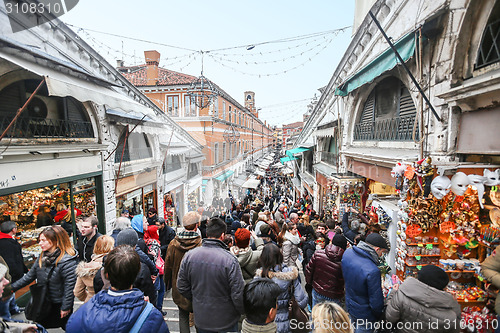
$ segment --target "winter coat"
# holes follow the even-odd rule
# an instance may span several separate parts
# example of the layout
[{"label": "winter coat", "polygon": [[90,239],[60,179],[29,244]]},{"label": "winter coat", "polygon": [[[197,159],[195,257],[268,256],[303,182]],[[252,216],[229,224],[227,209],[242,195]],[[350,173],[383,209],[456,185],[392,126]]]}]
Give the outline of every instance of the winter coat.
[{"label": "winter coat", "polygon": [[228,250],[227,246],[221,240],[208,238],[203,240],[202,246],[187,252],[182,260],[177,281],[178,292],[192,301],[195,323],[196,327],[204,330],[217,331],[226,331],[234,326],[244,312],[243,303],[243,296],[244,282],[238,260]]},{"label": "winter coat", "polygon": [[242,273],[242,274],[246,284],[251,281],[255,275],[255,273],[262,250],[264,246],[264,240],[258,237],[255,241],[256,250],[254,251],[249,247],[243,249],[233,246],[230,250],[233,255],[235,255],[238,260]]},{"label": "winter coat", "polygon": [[311,240],[312,241],[307,241],[302,243],[302,247],[303,257],[302,264],[303,270],[305,273],[306,267],[307,265],[314,254],[316,250],[316,246],[315,242]]},{"label": "winter coat", "polygon": [[[500,289],[500,256],[499,252],[500,250],[500,246],[498,246],[491,255],[486,258],[481,264],[481,271],[485,278],[492,283],[495,287]],[[495,305],[495,312],[500,315],[500,298],[497,294]]]},{"label": "winter coat", "polygon": [[314,289],[320,294],[331,299],[341,299],[344,295],[344,281],[341,262],[344,251],[343,249],[335,245],[330,244],[326,246],[324,250],[317,250],[314,254],[306,267],[305,273],[306,283],[311,284]]},{"label": "winter coat", "polygon": [[397,332],[460,332],[461,307],[451,294],[432,287],[414,278],[410,277],[401,284],[398,290],[390,293],[387,300],[386,316],[386,320],[393,323],[400,322],[404,323]]},{"label": "winter coat", "polygon": [[[122,333],[129,332],[139,317],[145,304],[144,295],[140,290],[136,289],[118,291],[104,290],[95,295],[90,301],[84,304],[69,318],[66,328],[66,332],[70,333],[75,332],[81,333],[102,332],[107,332]],[[169,332],[168,328],[161,313],[154,306],[138,332]]]},{"label": "winter coat", "polygon": [[[61,304],[61,311],[67,311],[73,308],[74,295],[73,291],[76,281],[76,276],[75,272],[78,262],[77,255],[72,256],[66,253],[56,265],[48,282],[50,299],[54,303]],[[47,281],[49,272],[53,265],[41,267],[39,265],[39,261],[38,257],[31,269],[19,280],[13,283],[12,286],[13,291],[16,291],[28,285],[36,279],[38,283]]]},{"label": "winter coat", "polygon": [[314,228],[310,225],[307,226],[303,223],[298,223],[297,226],[298,232],[299,232],[301,236],[306,237],[306,241],[314,240],[315,238],[315,233]]},{"label": "winter coat", "polygon": [[147,245],[146,248],[146,252],[145,252],[137,245],[136,244],[135,250],[139,256],[142,263],[144,263],[148,268],[151,276],[155,275],[154,276],[158,275],[159,272],[156,266],[152,259],[147,253]]},{"label": "winter coat", "polygon": [[243,319],[241,333],[276,333],[277,329],[276,323],[273,321],[267,324],[263,325],[256,324],[250,323],[247,319]]},{"label": "winter coat", "polygon": [[[277,300],[277,311],[275,319],[277,326],[277,333],[286,333],[291,332],[289,323],[288,308],[290,298],[289,289],[291,283],[293,283],[294,291],[294,296],[298,304],[301,308],[305,308],[307,304],[308,298],[298,279],[298,271],[296,267],[288,267],[284,266],[280,269],[277,265],[274,272],[269,272],[269,277],[280,287],[282,291]],[[262,277],[262,269],[258,268],[256,272],[256,277]]]},{"label": "winter coat", "polygon": [[283,257],[283,264],[289,267],[298,267],[296,262],[298,258],[299,254],[299,248],[300,240],[299,236],[295,237],[288,232],[285,232],[285,240],[282,247]]},{"label": "winter coat", "polygon": [[[381,286],[381,274],[372,255],[357,245],[345,251],[341,262],[343,275],[345,283],[345,295],[346,307],[351,319],[355,320],[360,319],[365,319],[371,322],[375,322],[381,319],[384,307],[384,299]],[[364,241],[359,243],[368,246]]]},{"label": "winter coat", "polygon": [[96,230],[96,234],[89,240],[84,236],[82,236],[78,237],[77,242],[78,257],[80,261],[90,262],[92,257],[94,245],[98,237],[103,236],[98,232]]},{"label": "winter coat", "polygon": [[349,226],[348,222],[349,212],[345,212],[343,216],[341,226],[343,235],[352,243],[354,243],[354,239],[359,233],[355,230],[350,229]]},{"label": "winter coat", "polygon": [[10,274],[13,282],[19,280],[28,270],[24,263],[24,260],[22,254],[22,247],[11,235],[0,232],[0,256],[3,257],[9,269]]},{"label": "winter coat", "polygon": [[165,259],[166,254],[168,246],[175,237],[176,233],[173,228],[172,228],[166,224],[165,224],[163,228],[159,230],[159,240],[161,247],[160,246],[161,251],[161,255],[162,259]]},{"label": "winter coat", "polygon": [[96,274],[102,266],[104,254],[94,255],[90,263],[82,262],[79,263],[76,269],[77,280],[74,289],[74,295],[81,301],[86,302],[95,295],[93,279]]},{"label": "winter coat", "polygon": [[193,232],[190,237],[188,236],[184,236],[185,232],[181,232],[171,241],[166,254],[164,268],[164,278],[166,286],[170,282],[172,286],[172,296],[174,303],[180,308],[192,312],[192,302],[180,294],[177,288],[177,280],[181,262],[186,252],[200,246],[202,242],[201,238],[198,234]]}]

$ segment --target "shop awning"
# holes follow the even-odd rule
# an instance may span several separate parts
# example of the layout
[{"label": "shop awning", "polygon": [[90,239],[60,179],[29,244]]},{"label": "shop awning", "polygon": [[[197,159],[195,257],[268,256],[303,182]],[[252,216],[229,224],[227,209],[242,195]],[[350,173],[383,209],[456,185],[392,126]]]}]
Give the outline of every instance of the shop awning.
[{"label": "shop awning", "polygon": [[250,178],[241,186],[244,188],[250,188],[255,189],[259,186],[260,182],[261,181],[254,178]]},{"label": "shop awning", "polygon": [[227,171],[217,177],[215,177],[215,179],[222,182],[226,180],[228,178],[233,174],[234,174],[234,171],[232,170],[227,170]]},{"label": "shop awning", "polygon": [[[348,95],[352,91],[363,85],[372,81],[383,73],[395,67],[399,63],[393,49],[389,48],[346,81],[339,87],[335,90],[335,95],[344,96]],[[402,58],[405,62],[413,56],[415,47],[415,33],[411,32],[397,41],[394,45]]]},{"label": "shop awning", "polygon": [[204,185],[208,184],[209,179],[208,181],[208,179],[203,179],[202,181],[202,185]]},{"label": "shop awning", "polygon": [[289,150],[286,151],[286,155],[290,156],[294,156],[294,154],[296,154],[301,153],[310,149],[310,148],[309,148],[300,147],[296,148]]},{"label": "shop awning", "polygon": [[313,133],[313,136],[320,137],[333,137],[335,134],[336,127],[330,127],[332,128],[327,128],[315,130]]},{"label": "shop awning", "polygon": [[315,146],[316,145],[312,142],[305,142],[298,145],[298,146],[302,148],[305,148],[309,149]]},{"label": "shop awning", "polygon": [[261,176],[265,176],[265,171],[261,170],[260,171],[259,169],[255,171],[255,174]]},{"label": "shop awning", "polygon": [[164,193],[169,192],[183,185],[184,181],[183,180],[179,180],[171,183],[167,183],[164,190],[166,192]]},{"label": "shop awning", "polygon": [[286,157],[280,158],[280,161],[283,165],[286,162],[290,161],[297,160],[297,158],[288,156]]},{"label": "shop awning", "polygon": [[240,176],[233,180],[233,186],[237,186],[240,187],[246,182],[247,178],[246,174],[241,174]]}]

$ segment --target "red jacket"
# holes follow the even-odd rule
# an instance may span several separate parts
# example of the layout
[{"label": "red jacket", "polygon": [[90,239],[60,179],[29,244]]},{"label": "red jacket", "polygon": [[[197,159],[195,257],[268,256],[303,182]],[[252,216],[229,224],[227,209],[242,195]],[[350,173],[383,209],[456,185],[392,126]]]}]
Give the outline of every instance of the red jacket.
[{"label": "red jacket", "polygon": [[343,297],[345,292],[344,287],[344,280],[342,272],[341,262],[344,250],[336,245],[331,244],[326,246],[324,250],[316,250],[306,267],[305,275],[306,279],[306,283],[311,284],[316,292],[326,297],[334,299],[339,299]]}]

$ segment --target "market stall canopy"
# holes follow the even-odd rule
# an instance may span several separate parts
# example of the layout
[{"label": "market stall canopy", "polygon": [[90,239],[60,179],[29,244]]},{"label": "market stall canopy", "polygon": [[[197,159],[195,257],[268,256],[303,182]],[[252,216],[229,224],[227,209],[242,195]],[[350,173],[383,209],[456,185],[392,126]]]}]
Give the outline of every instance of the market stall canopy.
[{"label": "market stall canopy", "polygon": [[288,150],[286,151],[286,155],[287,155],[293,158],[294,154],[298,154],[308,150],[311,148],[298,147],[290,150]]},{"label": "market stall canopy", "polygon": [[257,169],[255,172],[255,174],[259,175],[260,176],[265,176],[265,171]]},{"label": "market stall canopy", "polygon": [[222,182],[224,181],[232,175],[234,174],[234,171],[232,170],[228,170],[226,171],[217,177],[214,178],[217,179],[217,180]]},{"label": "market stall canopy", "polygon": [[246,182],[247,178],[246,174],[244,173],[242,174],[241,174],[236,178],[233,181],[233,186],[237,186],[240,187]]},{"label": "market stall canopy", "polygon": [[293,157],[288,156],[286,157],[280,158],[280,161],[283,165],[286,162],[290,161],[297,160],[297,158],[292,156]]},{"label": "market stall canopy", "polygon": [[249,188],[256,189],[260,183],[260,180],[258,180],[254,178],[250,178],[241,186],[244,188]]},{"label": "market stall canopy", "polygon": [[[398,60],[394,52],[391,48],[389,48],[376,58],[343,83],[340,87],[335,90],[335,95],[344,96],[348,95],[352,91],[367,83],[371,82],[385,72],[392,69],[398,64]],[[413,56],[415,48],[415,33],[411,32],[397,41],[394,45],[401,57],[405,62]]]},{"label": "market stall canopy", "polygon": [[160,146],[162,150],[166,150],[167,151],[167,155],[182,155],[187,153],[191,151],[192,147],[191,149],[187,144],[180,142],[171,142],[170,144],[166,143],[160,143]]},{"label": "market stall canopy", "polygon": [[318,129],[313,132],[313,136],[320,137],[332,137],[335,135],[335,131],[336,127],[329,127],[331,128]]}]

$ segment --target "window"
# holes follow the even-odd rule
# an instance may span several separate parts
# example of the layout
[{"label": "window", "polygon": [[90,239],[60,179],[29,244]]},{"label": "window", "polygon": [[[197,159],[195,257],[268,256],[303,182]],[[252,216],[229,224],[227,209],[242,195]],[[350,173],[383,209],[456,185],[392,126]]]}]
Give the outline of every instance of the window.
[{"label": "window", "polygon": [[217,165],[219,162],[219,143],[215,143],[214,146],[214,152],[213,150],[214,155],[213,162],[214,160],[214,165]]},{"label": "window", "polygon": [[238,124],[241,125],[242,125],[242,115],[240,111],[239,114],[239,120]]},{"label": "window", "polygon": [[177,96],[167,96],[167,107],[168,107],[167,111],[168,115],[175,117],[179,116],[179,97]]},{"label": "window", "polygon": [[198,165],[195,163],[190,163],[189,165],[188,174],[188,178],[192,178],[197,176],[198,174]]},{"label": "window", "polygon": [[196,117],[196,105],[190,96],[186,94],[184,100],[184,116],[189,117]]},{"label": "window", "polygon": [[411,141],[413,125],[416,114],[416,109],[410,94],[408,90],[400,80],[394,77],[388,77],[381,81],[373,90],[370,94],[365,103],[354,130],[354,140],[391,141]]},{"label": "window", "polygon": [[223,149],[223,155],[222,160],[223,162],[227,160],[227,151],[226,144],[224,141],[222,148],[223,146],[222,151]]},{"label": "window", "polygon": [[500,61],[500,1],[497,1],[491,13],[484,31],[478,53],[476,62],[475,69],[478,69]]},{"label": "window", "polygon": [[[49,96],[46,85],[42,85],[27,107],[19,117],[14,125],[9,131],[6,137],[23,138],[94,138],[93,128],[85,108],[82,103],[71,97],[63,97]],[[40,79],[28,79],[12,83],[3,88],[0,92],[0,134],[4,131],[13,119],[17,112],[24,104],[40,83]]]},{"label": "window", "polygon": [[233,157],[233,143],[229,142],[229,151],[228,155],[229,159],[232,159]]},{"label": "window", "polygon": [[[123,149],[123,145],[125,140],[125,132],[121,135],[118,146],[116,150],[115,157],[115,163],[124,162],[143,159],[152,158],[152,150],[148,140],[146,134],[142,133],[137,133],[133,132],[128,135],[127,140],[125,143],[125,149]],[[123,150],[123,160],[121,156]]]},{"label": "window", "polygon": [[167,155],[167,157],[163,166],[163,173],[167,173],[181,169],[181,160],[179,156],[177,155]]},{"label": "window", "polygon": [[223,101],[223,106],[222,115],[222,119],[225,120],[226,118],[226,103],[227,102]]},{"label": "window", "polygon": [[232,122],[232,108],[233,107],[229,106],[228,119],[229,122]]},{"label": "window", "polygon": [[214,97],[213,106],[213,115],[214,117],[218,117],[219,116],[218,111],[218,98],[216,97]]}]

